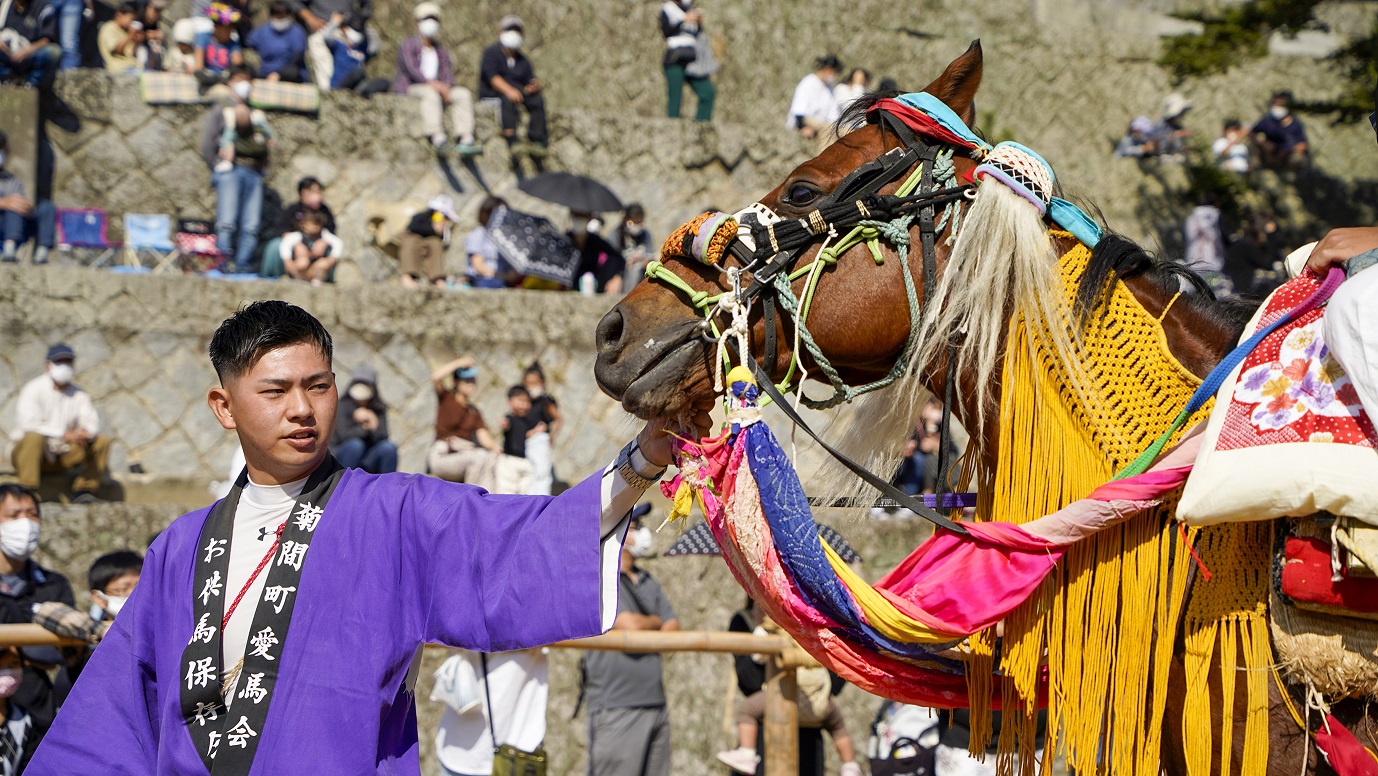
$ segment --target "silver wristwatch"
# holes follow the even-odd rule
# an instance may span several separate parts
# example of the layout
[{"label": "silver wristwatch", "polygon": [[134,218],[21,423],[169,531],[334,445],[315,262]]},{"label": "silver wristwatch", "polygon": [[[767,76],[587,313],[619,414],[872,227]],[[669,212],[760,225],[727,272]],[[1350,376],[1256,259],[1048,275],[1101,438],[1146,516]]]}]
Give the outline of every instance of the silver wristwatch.
[{"label": "silver wristwatch", "polygon": [[634,439],[620,451],[615,465],[618,472],[631,487],[643,491],[647,490],[664,475],[667,467],[662,467],[658,470],[646,471],[653,466],[641,452],[637,443]]}]

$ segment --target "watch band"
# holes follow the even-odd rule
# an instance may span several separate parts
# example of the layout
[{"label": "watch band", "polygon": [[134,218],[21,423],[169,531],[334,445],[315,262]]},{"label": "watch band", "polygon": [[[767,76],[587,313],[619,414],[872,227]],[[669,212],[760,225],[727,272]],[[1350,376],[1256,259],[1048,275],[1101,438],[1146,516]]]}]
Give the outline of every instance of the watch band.
[{"label": "watch band", "polygon": [[630,486],[643,491],[648,489],[664,475],[667,467],[662,467],[658,470],[646,471],[653,466],[641,452],[638,443],[634,440],[621,450],[615,463],[616,469]]}]

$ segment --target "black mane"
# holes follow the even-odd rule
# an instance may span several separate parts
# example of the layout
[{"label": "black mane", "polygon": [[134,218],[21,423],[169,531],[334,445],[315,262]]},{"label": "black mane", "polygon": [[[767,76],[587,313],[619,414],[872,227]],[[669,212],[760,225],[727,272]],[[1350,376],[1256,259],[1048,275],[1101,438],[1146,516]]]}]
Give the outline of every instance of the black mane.
[{"label": "black mane", "polygon": [[1091,258],[1079,281],[1075,299],[1075,308],[1083,324],[1097,311],[1104,313],[1114,281],[1142,277],[1148,278],[1169,293],[1184,290],[1179,302],[1207,320],[1228,330],[1236,340],[1257,308],[1258,301],[1238,298],[1217,299],[1211,289],[1201,277],[1182,263],[1173,260],[1154,257],[1133,241],[1114,233],[1107,233],[1092,251]]}]

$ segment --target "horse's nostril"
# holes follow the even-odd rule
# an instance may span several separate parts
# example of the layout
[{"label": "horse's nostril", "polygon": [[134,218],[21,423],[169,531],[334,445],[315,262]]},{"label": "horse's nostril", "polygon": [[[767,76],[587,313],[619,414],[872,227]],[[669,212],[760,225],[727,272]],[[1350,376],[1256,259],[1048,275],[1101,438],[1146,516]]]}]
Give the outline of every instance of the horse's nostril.
[{"label": "horse's nostril", "polygon": [[596,342],[599,353],[619,350],[625,329],[623,316],[616,307],[604,316],[597,326],[596,335]]}]

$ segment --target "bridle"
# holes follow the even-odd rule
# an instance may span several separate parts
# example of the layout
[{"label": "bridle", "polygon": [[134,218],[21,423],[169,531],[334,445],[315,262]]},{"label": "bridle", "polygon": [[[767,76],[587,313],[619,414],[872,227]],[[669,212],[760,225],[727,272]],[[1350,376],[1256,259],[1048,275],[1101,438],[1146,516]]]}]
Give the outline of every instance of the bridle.
[{"label": "bridle", "polygon": [[[714,320],[722,312],[733,313],[730,332],[737,335],[742,359],[754,372],[763,392],[794,422],[857,476],[901,506],[948,530],[965,534],[963,528],[831,447],[808,426],[783,395],[794,387],[802,404],[814,409],[827,409],[893,383],[908,369],[922,324],[923,311],[908,260],[910,232],[916,221],[919,229],[925,299],[933,299],[937,281],[937,234],[950,224],[954,240],[961,215],[960,203],[975,196],[975,183],[957,183],[952,161],[956,149],[926,142],[894,114],[877,110],[879,124],[895,133],[903,144],[853,170],[803,218],[782,219],[759,202],[729,217],[724,214],[701,220],[698,230],[686,229],[678,247],[667,241],[667,252],[700,259],[727,275],[733,290],[715,295],[696,290],[658,260],[647,264],[646,277],[681,291],[702,315],[705,336],[720,343],[727,335]],[[848,386],[808,332],[807,317],[822,268],[831,265],[858,244],[865,243],[877,265],[885,262],[878,242],[883,239],[896,248],[910,313],[910,332],[903,350],[885,377],[860,386]],[[796,339],[833,385],[833,396],[823,400],[808,399],[793,382],[801,359],[798,346],[779,386],[769,375],[778,360],[777,321],[781,310],[794,318]],[[947,471],[954,360],[950,354],[940,435],[939,472]],[[764,366],[749,354],[747,311],[759,301],[764,327]],[[724,251],[735,257],[740,267],[722,268],[723,257],[704,250],[705,244],[719,235],[720,229],[729,236]],[[944,493],[946,483],[941,481],[935,506],[950,508],[974,505],[973,499]],[[796,267],[805,250],[821,239],[825,242],[808,266]],[[880,194],[881,189],[908,174],[894,194]],[[720,346],[717,361],[719,390],[726,349]],[[796,297],[791,284],[802,277],[807,278],[803,293]]]}]

